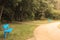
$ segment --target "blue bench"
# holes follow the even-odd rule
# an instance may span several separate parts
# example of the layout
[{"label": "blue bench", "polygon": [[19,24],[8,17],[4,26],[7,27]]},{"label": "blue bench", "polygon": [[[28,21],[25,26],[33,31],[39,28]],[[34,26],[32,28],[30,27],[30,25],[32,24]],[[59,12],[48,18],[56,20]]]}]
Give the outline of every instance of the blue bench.
[{"label": "blue bench", "polygon": [[9,28],[9,24],[3,24],[4,35],[4,39],[6,40],[6,36],[8,32],[9,33],[12,32],[13,28]]},{"label": "blue bench", "polygon": [[48,22],[51,22],[52,20],[48,18]]}]

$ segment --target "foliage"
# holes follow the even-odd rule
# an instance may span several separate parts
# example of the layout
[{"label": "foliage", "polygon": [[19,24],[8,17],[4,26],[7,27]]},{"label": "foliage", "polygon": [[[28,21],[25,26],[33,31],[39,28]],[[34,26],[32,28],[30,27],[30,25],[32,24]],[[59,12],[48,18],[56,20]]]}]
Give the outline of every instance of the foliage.
[{"label": "foliage", "polygon": [[[0,15],[1,13],[0,17],[1,19],[3,14],[7,15],[8,14],[11,20],[14,21],[14,20],[17,21],[23,21],[30,20],[39,19],[39,21],[42,17],[45,18],[52,17],[53,11],[51,10],[55,10],[54,7],[55,9],[55,5],[56,1],[54,0],[9,0],[3,1],[5,0],[0,0],[0,8],[1,12]],[[3,18],[4,18],[4,17],[3,16]]]}]

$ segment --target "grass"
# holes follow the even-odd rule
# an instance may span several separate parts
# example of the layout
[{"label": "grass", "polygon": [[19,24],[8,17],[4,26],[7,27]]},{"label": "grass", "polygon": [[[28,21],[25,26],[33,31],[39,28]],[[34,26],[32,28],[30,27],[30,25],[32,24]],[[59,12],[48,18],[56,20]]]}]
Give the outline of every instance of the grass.
[{"label": "grass", "polygon": [[[48,21],[46,20],[40,20],[42,21],[36,20],[38,21],[34,21],[24,22],[12,23],[11,22],[10,27],[14,28],[13,29],[12,33],[10,33],[10,36],[9,34],[7,40],[25,40],[31,37],[33,37],[33,32],[36,27],[42,24],[48,23]],[[1,33],[3,33],[1,30],[0,35],[1,35],[0,38],[4,35]]]}]

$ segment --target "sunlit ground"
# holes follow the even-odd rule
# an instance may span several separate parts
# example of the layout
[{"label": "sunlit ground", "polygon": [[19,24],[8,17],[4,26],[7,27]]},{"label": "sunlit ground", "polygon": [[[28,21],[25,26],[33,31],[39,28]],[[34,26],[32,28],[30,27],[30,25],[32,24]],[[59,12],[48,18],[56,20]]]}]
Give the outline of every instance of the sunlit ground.
[{"label": "sunlit ground", "polygon": [[[16,23],[12,23],[11,22],[10,27],[14,28],[13,29],[12,33],[9,34],[6,39],[9,40],[25,40],[31,37],[33,37],[33,32],[36,27],[42,24],[50,23],[46,20],[40,20],[42,21],[38,20],[36,21],[23,22],[21,23],[22,22]],[[3,31],[0,31],[0,39],[4,38],[3,37]],[[50,21],[53,22],[57,21],[58,20],[52,21],[54,20]]]}]

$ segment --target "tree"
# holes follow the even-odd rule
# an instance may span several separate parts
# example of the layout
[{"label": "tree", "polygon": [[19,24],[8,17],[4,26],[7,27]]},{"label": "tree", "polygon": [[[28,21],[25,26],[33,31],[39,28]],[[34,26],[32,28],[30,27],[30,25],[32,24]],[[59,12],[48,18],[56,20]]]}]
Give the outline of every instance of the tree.
[{"label": "tree", "polygon": [[[2,16],[2,14],[6,13],[5,14],[9,14],[9,15],[12,21],[16,20],[15,21],[24,21],[24,20],[41,19],[41,17],[47,18],[49,14],[50,15],[50,14],[52,15],[51,13],[53,12],[51,10],[53,10],[54,8],[55,1],[54,0],[0,0],[0,9],[1,9],[1,13],[0,13],[1,15],[0,15],[0,20],[1,20],[1,16]],[[50,17],[52,17],[50,16]]]},{"label": "tree", "polygon": [[[54,9],[54,3],[56,2],[54,0],[34,0],[34,12],[36,12],[35,14],[38,14],[36,17],[38,17],[39,16],[38,20],[40,18],[41,19],[41,17],[44,17],[44,19],[47,14],[51,14],[51,12],[50,11],[53,9]],[[47,13],[47,10],[49,10],[48,13]],[[49,13],[50,12],[50,13]]]},{"label": "tree", "polygon": [[1,11],[0,15],[0,19],[1,21],[2,14],[5,13],[10,15],[11,17],[12,20],[14,15],[15,11],[14,13],[15,8],[17,5],[18,1],[20,2],[21,0],[0,0]]}]

